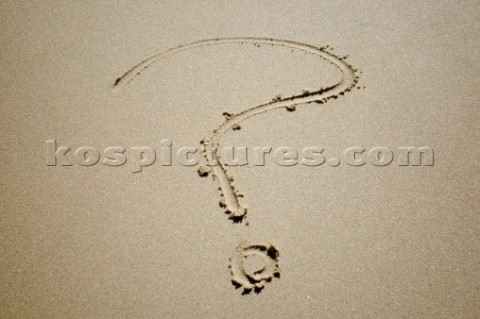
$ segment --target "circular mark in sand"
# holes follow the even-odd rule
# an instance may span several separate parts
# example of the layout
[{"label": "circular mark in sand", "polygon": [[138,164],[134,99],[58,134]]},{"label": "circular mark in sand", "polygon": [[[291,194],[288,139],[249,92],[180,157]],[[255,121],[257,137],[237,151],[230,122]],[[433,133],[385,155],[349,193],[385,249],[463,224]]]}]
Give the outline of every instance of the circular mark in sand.
[{"label": "circular mark in sand", "polygon": [[232,284],[238,288],[242,287],[244,289],[243,293],[247,294],[254,290],[257,294],[263,289],[266,283],[271,281],[274,277],[279,278],[280,276],[279,259],[279,250],[272,244],[254,244],[250,245],[244,242],[243,241],[235,250],[231,258],[229,267],[232,277]]}]

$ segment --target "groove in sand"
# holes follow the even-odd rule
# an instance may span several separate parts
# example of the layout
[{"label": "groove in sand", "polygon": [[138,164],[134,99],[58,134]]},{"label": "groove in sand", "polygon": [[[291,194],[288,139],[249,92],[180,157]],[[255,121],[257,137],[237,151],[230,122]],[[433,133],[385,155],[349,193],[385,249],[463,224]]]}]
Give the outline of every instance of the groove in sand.
[{"label": "groove in sand", "polygon": [[264,44],[286,47],[315,55],[336,66],[342,74],[341,81],[325,88],[321,87],[317,90],[309,91],[283,98],[278,96],[266,103],[252,107],[237,114],[226,113],[225,120],[218,128],[214,130],[211,136],[202,140],[207,164],[198,170],[199,176],[207,176],[211,171],[214,178],[218,180],[222,198],[219,206],[225,208],[229,218],[240,223],[246,218],[247,210],[240,202],[240,195],[233,185],[233,180],[220,160],[217,150],[223,135],[230,129],[238,130],[240,122],[259,114],[279,108],[285,108],[289,111],[294,111],[297,105],[314,102],[322,104],[333,98],[334,99],[350,91],[358,82],[357,70],[345,61],[345,57],[338,56],[329,51],[329,46],[322,46],[318,47],[311,45],[293,41],[268,38],[244,37],[222,38],[202,40],[178,46],[159,53],[145,60],[132,68],[116,80],[113,89],[118,90],[133,80],[147,68],[160,59],[175,53],[197,47],[220,44],[237,44],[250,43],[255,45]]}]

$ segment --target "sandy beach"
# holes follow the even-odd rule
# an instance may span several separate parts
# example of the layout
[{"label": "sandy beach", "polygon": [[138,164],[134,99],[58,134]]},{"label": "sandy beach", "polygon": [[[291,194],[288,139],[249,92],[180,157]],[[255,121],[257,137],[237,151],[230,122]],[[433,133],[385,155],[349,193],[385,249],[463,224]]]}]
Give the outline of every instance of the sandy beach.
[{"label": "sandy beach", "polygon": [[0,173],[0,318],[480,318],[480,156],[479,67],[480,2],[471,0],[458,3],[443,1],[342,1],[318,1],[99,1],[63,2],[3,1],[0,5]]}]

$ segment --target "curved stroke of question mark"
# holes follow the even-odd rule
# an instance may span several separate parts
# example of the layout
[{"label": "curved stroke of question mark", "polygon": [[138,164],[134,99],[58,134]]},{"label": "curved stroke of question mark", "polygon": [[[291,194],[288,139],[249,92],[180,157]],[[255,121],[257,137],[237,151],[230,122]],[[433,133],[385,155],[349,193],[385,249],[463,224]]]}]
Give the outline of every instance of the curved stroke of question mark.
[{"label": "curved stroke of question mark", "polygon": [[236,37],[232,38],[221,38],[201,40],[178,46],[159,53],[146,59],[129,70],[116,80],[113,87],[114,91],[118,90],[136,78],[142,71],[161,59],[172,54],[197,47],[221,44],[233,44],[252,43],[256,45],[266,44],[290,48],[302,51],[306,53],[315,55],[336,66],[343,73],[340,81],[333,85],[313,91],[306,91],[300,94],[282,98],[275,98],[271,101],[245,110],[237,114],[229,114],[226,119],[213,133],[210,137],[202,140],[207,166],[212,172],[214,177],[218,180],[222,198],[220,206],[225,207],[229,218],[240,222],[246,217],[247,209],[241,204],[239,199],[240,195],[232,183],[233,179],[228,173],[225,167],[220,160],[217,150],[223,136],[226,132],[239,123],[253,116],[272,110],[285,107],[293,108],[297,105],[315,102],[321,104],[348,92],[358,83],[357,69],[353,67],[342,58],[328,51],[328,46],[319,47],[294,41],[268,38],[246,37]]}]

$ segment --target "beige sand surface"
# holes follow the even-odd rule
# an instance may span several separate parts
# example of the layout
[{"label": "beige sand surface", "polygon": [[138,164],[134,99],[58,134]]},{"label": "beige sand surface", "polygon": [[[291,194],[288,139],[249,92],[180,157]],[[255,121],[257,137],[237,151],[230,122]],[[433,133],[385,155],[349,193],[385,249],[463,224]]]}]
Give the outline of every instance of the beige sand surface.
[{"label": "beige sand surface", "polygon": [[[480,156],[479,67],[480,1],[454,1],[141,1],[42,1],[4,1],[0,2],[0,318],[480,318],[480,237],[479,198]],[[288,147],[322,146],[327,162],[317,167],[276,165],[270,156],[266,166],[229,167],[224,174],[199,155],[205,178],[200,178],[196,167],[160,165],[162,139],[173,140],[173,148],[197,145],[205,137],[222,145]],[[434,166],[399,166],[396,160],[390,165],[353,167],[343,163],[342,152],[352,146],[389,148],[430,146],[435,152]],[[72,160],[73,166],[47,166],[47,140],[55,139],[58,146],[87,147],[103,150],[111,145],[126,148],[127,164],[115,168],[99,163],[85,168]],[[128,83],[115,80],[139,63],[170,48],[201,40],[236,37],[274,38],[313,46],[315,52],[264,41],[222,43],[193,47],[161,58]],[[147,146],[157,149],[157,162],[133,174],[132,147]],[[360,77],[352,92],[333,92],[328,87]],[[242,118],[234,116],[267,104],[265,112]],[[344,56],[353,73],[349,78],[339,66]],[[224,123],[229,123],[218,139],[213,131]],[[314,103],[332,93],[339,96],[325,103]],[[323,51],[336,58],[333,65],[321,57]],[[339,166],[329,165],[332,156],[342,160]],[[247,218],[228,219],[242,214],[248,208]]]}]

